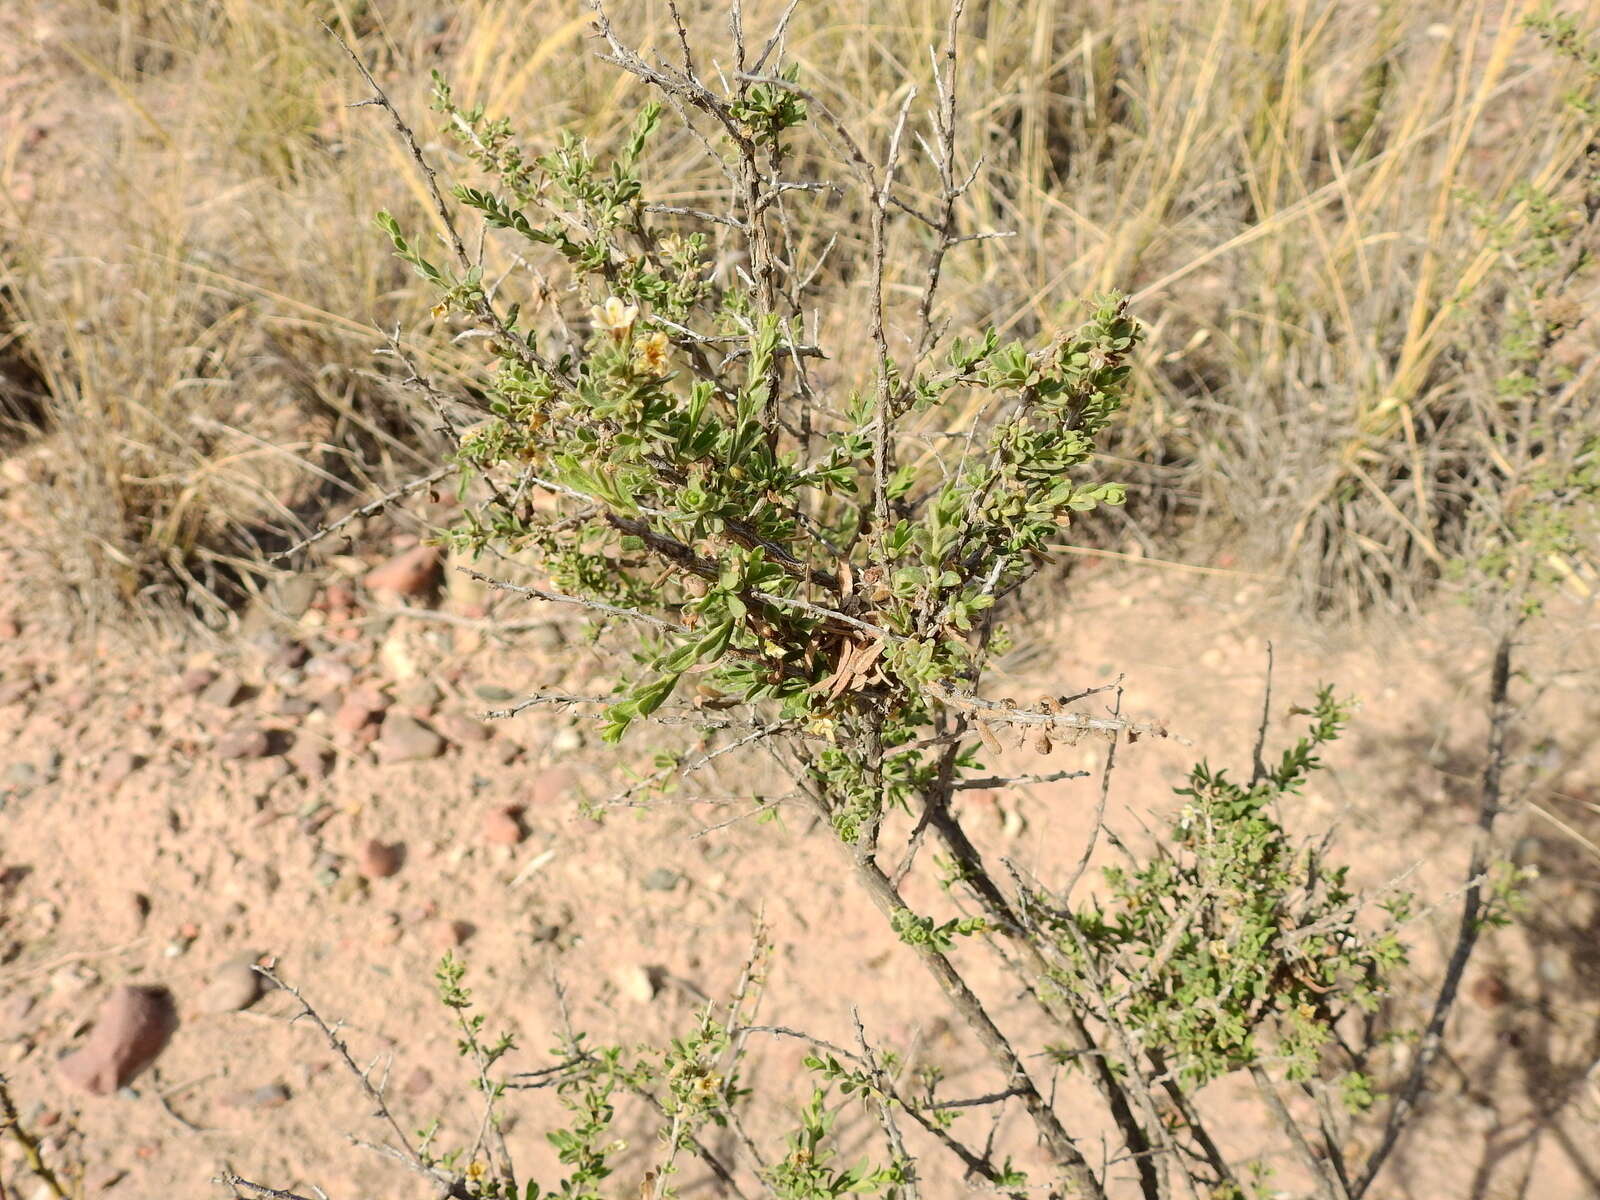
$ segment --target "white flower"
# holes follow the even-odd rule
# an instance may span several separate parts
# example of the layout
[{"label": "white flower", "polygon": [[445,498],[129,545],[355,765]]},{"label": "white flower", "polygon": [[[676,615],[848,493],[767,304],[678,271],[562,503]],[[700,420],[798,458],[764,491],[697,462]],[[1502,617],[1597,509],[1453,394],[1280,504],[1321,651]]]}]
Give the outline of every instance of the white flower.
[{"label": "white flower", "polygon": [[606,330],[614,340],[620,341],[625,338],[637,319],[639,312],[637,305],[625,304],[620,298],[613,296],[606,299],[602,305],[592,307],[590,311],[597,328]]}]

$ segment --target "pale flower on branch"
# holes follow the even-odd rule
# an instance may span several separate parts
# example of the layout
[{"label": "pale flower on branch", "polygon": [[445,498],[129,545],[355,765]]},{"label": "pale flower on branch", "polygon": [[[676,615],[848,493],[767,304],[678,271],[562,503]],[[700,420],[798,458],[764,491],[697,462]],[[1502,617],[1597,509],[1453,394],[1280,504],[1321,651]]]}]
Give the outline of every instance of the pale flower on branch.
[{"label": "pale flower on branch", "polygon": [[590,314],[597,328],[605,330],[615,342],[621,342],[627,337],[638,317],[639,311],[637,305],[627,304],[618,297],[613,296],[607,298],[602,305],[591,307]]},{"label": "pale flower on branch", "polygon": [[635,366],[641,373],[657,377],[665,375],[669,366],[668,358],[669,344],[666,334],[658,330],[636,340],[634,344]]}]

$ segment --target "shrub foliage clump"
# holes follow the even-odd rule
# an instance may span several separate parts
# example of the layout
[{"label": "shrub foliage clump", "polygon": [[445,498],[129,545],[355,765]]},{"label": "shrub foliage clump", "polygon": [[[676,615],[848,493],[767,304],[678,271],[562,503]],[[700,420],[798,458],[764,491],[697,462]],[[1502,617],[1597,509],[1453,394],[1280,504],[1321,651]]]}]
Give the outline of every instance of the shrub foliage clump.
[{"label": "shrub foliage clump", "polygon": [[[1319,768],[1350,710],[1325,689],[1308,711],[1310,730],[1269,765],[1259,744],[1248,784],[1203,764],[1193,769],[1171,828],[1137,855],[1104,822],[1116,748],[1162,730],[1126,720],[1110,686],[1023,704],[988,694],[984,677],[1009,640],[1004,624],[1074,522],[1124,497],[1095,461],[1096,443],[1118,413],[1142,331],[1122,297],[1095,299],[1075,327],[1024,342],[990,326],[950,329],[939,295],[948,255],[999,232],[973,227],[966,199],[979,171],[957,161],[959,2],[954,4],[927,114],[908,95],[884,137],[860,139],[784,58],[785,17],[758,50],[735,7],[726,67],[708,74],[678,16],[676,61],[646,60],[595,6],[606,57],[647,91],[628,133],[608,149],[566,135],[542,153],[436,76],[433,103],[479,181],[442,192],[412,133],[368,75],[433,192],[439,245],[378,216],[396,252],[438,291],[434,317],[485,343],[491,361],[476,391],[449,393],[414,369],[412,380],[456,438],[466,515],[450,536],[457,549],[495,567],[479,578],[534,602],[582,609],[635,660],[609,695],[535,695],[522,702],[592,710],[608,743],[681,724],[700,735],[690,751],[664,751],[632,793],[682,786],[716,757],[761,754],[838,845],[839,859],[984,1052],[1000,1088],[979,1100],[950,1099],[939,1076],[873,1047],[859,1016],[856,1050],[753,1020],[766,962],[763,934],[731,1001],[665,1048],[594,1047],[570,1030],[544,1072],[495,1075],[515,1041],[483,1042],[459,962],[446,961],[439,982],[492,1117],[517,1079],[554,1084],[573,1119],[548,1136],[566,1173],[551,1187],[519,1182],[501,1138],[443,1154],[428,1136],[411,1157],[456,1195],[603,1197],[620,1167],[619,1100],[640,1101],[657,1134],[640,1194],[666,1197],[692,1156],[732,1195],[916,1197],[922,1182],[953,1175],[1006,1194],[1245,1197],[1265,1186],[1265,1160],[1222,1150],[1202,1092],[1225,1075],[1246,1076],[1306,1186],[1330,1200],[1356,1200],[1371,1186],[1411,1112],[1478,927],[1498,911],[1482,902],[1483,860],[1475,853],[1461,942],[1410,1073],[1379,1080],[1372,1050],[1389,1036],[1379,1010],[1406,955],[1397,933],[1410,901],[1396,892],[1376,911],[1350,884],[1326,842],[1299,842],[1278,811]],[[1070,879],[1048,888],[1015,862],[997,875],[954,804],[963,788],[1019,786],[1075,774],[999,775],[1008,748],[1044,755],[1087,736],[1106,743],[1100,802]],[[758,1035],[805,1039],[813,1085],[781,1147],[762,1146],[743,1121],[757,1099],[740,1064]],[[1032,1015],[1008,1032],[970,980],[969,958],[988,952],[1009,968]],[[962,1112],[995,1106],[1026,1121],[1037,1149],[1022,1164],[959,1125]],[[715,185],[689,196],[653,186],[650,165],[663,146],[704,157]],[[1390,1096],[1378,1146],[1361,1163],[1345,1160],[1346,1129],[1383,1091]],[[846,1159],[834,1133],[843,1106],[860,1104],[881,1137],[860,1159]],[[929,841],[948,907],[926,912],[906,899]],[[1057,1088],[1075,1077],[1100,1110],[1094,1133],[1070,1128]],[[1071,895],[1101,844],[1126,856],[1094,901]],[[802,205],[847,221],[826,245],[799,234]],[[887,286],[890,248],[917,256],[915,294]],[[898,182],[912,154],[941,184],[931,202]],[[815,315],[822,303],[849,305],[855,343]],[[823,293],[819,268],[827,258],[844,288]],[[891,222],[918,232],[891,244]]]}]

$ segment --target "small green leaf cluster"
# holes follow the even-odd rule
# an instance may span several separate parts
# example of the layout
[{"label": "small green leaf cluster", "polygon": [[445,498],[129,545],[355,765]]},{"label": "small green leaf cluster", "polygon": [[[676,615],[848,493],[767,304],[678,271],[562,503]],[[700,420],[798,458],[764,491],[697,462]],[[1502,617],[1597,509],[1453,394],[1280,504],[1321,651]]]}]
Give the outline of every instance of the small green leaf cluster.
[{"label": "small green leaf cluster", "polygon": [[1538,868],[1532,865],[1520,866],[1502,860],[1491,865],[1483,888],[1480,894],[1482,907],[1476,920],[1480,929],[1508,927],[1526,908],[1526,889],[1528,884],[1538,877]]},{"label": "small green leaf cluster", "polygon": [[[890,810],[908,811],[914,798],[931,784],[936,767],[922,750],[910,744],[919,728],[913,722],[925,715],[925,707],[908,705],[899,720],[886,724],[882,736],[883,752],[876,761],[847,738],[819,750],[811,770],[832,799],[831,822],[841,841],[854,844],[864,828]],[[977,764],[971,753],[961,753],[956,760],[956,766],[963,769]]]},{"label": "small green leaf cluster", "polygon": [[[436,1155],[431,1148],[440,1128],[439,1121],[419,1133],[423,1165],[460,1173],[467,1195],[477,1200],[604,1200],[600,1185],[614,1172],[613,1160],[627,1145],[611,1131],[615,1117],[612,1096],[632,1080],[618,1048],[588,1049],[581,1034],[572,1035],[552,1052],[568,1065],[555,1087],[572,1120],[567,1126],[547,1131],[546,1136],[569,1173],[554,1188],[544,1189],[531,1179],[519,1190],[513,1179],[493,1175],[480,1160],[462,1165],[462,1149]],[[436,969],[435,978],[440,1003],[455,1013],[461,1034],[457,1042],[458,1053],[474,1065],[476,1087],[485,1093],[489,1118],[495,1119],[495,1103],[505,1095],[505,1083],[489,1079],[489,1070],[516,1045],[511,1035],[503,1035],[490,1045],[481,1043],[484,1015],[469,1012],[473,1005],[470,991],[463,985],[466,965],[448,952]]]},{"label": "small green leaf cluster", "polygon": [[953,950],[957,936],[969,936],[984,932],[990,927],[983,917],[953,918],[942,923],[936,922],[933,918],[919,915],[907,908],[900,908],[892,916],[892,927],[902,942],[914,947],[922,947],[943,953]]},{"label": "small green leaf cluster", "polygon": [[1465,198],[1475,223],[1485,230],[1497,251],[1510,284],[1503,298],[1496,298],[1503,307],[1495,328],[1495,350],[1501,369],[1495,384],[1497,395],[1506,403],[1526,403],[1572,378],[1572,368],[1554,363],[1550,350],[1582,316],[1582,308],[1562,298],[1574,276],[1592,260],[1582,236],[1586,221],[1581,204],[1527,181],[1510,188],[1504,212],[1495,212],[1470,192]]},{"label": "small green leaf cluster", "polygon": [[426,256],[405,236],[397,220],[387,210],[380,210],[375,217],[375,225],[390,241],[397,257],[410,264],[419,276],[439,290],[440,298],[435,311],[441,313],[450,308],[469,310],[482,298],[482,272],[480,267],[471,267],[458,276]]},{"label": "small green leaf cluster", "polygon": [[1600,120],[1600,44],[1584,28],[1576,17],[1569,13],[1558,11],[1555,5],[1547,1],[1525,19],[1525,23],[1551,46],[1559,56],[1575,64],[1579,69],[1580,84],[1567,94],[1566,101],[1575,111],[1592,120]]},{"label": "small green leaf cluster", "polygon": [[[1338,736],[1348,710],[1325,688],[1308,714],[1312,728],[1248,786],[1201,763],[1178,794],[1188,799],[1152,862],[1131,871],[1107,870],[1111,903],[1094,903],[1076,917],[1096,977],[1116,981],[1119,1014],[1147,1045],[1159,1047],[1185,1079],[1196,1086],[1239,1068],[1269,1064],[1293,1081],[1312,1078],[1338,1021],[1351,1008],[1372,1012],[1406,954],[1391,927],[1371,932],[1357,922],[1361,903],[1346,885],[1347,867],[1326,863],[1320,847],[1295,844],[1278,820],[1274,809],[1297,794],[1321,763],[1317,750]],[[1402,895],[1385,903],[1395,924],[1405,918],[1409,900]]]},{"label": "small green leaf cluster", "polygon": [[696,1132],[707,1125],[726,1126],[731,1105],[749,1092],[739,1084],[737,1073],[724,1067],[730,1058],[731,1039],[726,1027],[714,1019],[708,1006],[692,1034],[673,1039],[647,1073],[663,1085],[659,1103],[676,1131],[674,1149],[679,1150],[689,1147]]},{"label": "small green leaf cluster", "polygon": [[547,1130],[546,1138],[555,1150],[560,1163],[571,1171],[552,1188],[542,1191],[530,1180],[527,1200],[554,1200],[607,1200],[601,1185],[616,1171],[615,1161],[628,1147],[613,1130],[616,1115],[613,1096],[625,1088],[628,1077],[620,1048],[610,1047],[589,1051],[583,1045],[581,1033],[554,1050],[568,1059],[582,1057],[582,1067],[565,1076],[557,1086],[558,1094],[571,1119],[566,1127]]},{"label": "small green leaf cluster", "polygon": [[[806,122],[808,115],[805,102],[795,90],[776,83],[762,82],[752,87],[730,104],[730,114],[744,126],[749,137],[758,146],[777,147],[784,132]],[[791,63],[780,72],[779,78],[791,84],[799,80],[799,65]]]},{"label": "small green leaf cluster", "polygon": [[1500,526],[1487,534],[1476,555],[1470,561],[1464,558],[1452,563],[1451,576],[1464,580],[1480,579],[1492,581],[1520,597],[1522,613],[1532,616],[1542,608],[1546,592],[1572,578],[1571,562],[1586,549],[1595,529],[1595,516],[1600,500],[1600,436],[1586,439],[1571,457],[1558,466],[1548,462],[1530,471],[1524,483],[1508,493]]},{"label": "small green leaf cluster", "polygon": [[839,1089],[841,1095],[847,1096],[857,1095],[881,1101],[888,1099],[869,1073],[865,1069],[846,1067],[834,1053],[825,1051],[806,1055],[802,1064],[809,1070],[819,1075],[824,1082]]},{"label": "small green leaf cluster", "polygon": [[[490,1044],[485,1044],[480,1038],[486,1019],[482,1013],[468,1013],[472,1006],[471,992],[461,984],[465,976],[465,964],[447,952],[436,969],[435,976],[437,990],[441,1003],[456,1013],[463,1034],[456,1042],[459,1055],[477,1059],[484,1073],[516,1046],[514,1036],[503,1033]],[[491,1098],[498,1098],[503,1088],[490,1091]]]},{"label": "small green leaf cluster", "polygon": [[[896,1165],[873,1167],[864,1162],[851,1166],[836,1165],[837,1153],[830,1144],[838,1113],[827,1106],[828,1088],[813,1088],[811,1100],[801,1111],[799,1129],[790,1137],[787,1154],[768,1168],[765,1177],[774,1195],[784,1200],[834,1200],[839,1197],[880,1194],[905,1178],[903,1169]],[[815,1070],[825,1070],[813,1055],[807,1062]]]}]

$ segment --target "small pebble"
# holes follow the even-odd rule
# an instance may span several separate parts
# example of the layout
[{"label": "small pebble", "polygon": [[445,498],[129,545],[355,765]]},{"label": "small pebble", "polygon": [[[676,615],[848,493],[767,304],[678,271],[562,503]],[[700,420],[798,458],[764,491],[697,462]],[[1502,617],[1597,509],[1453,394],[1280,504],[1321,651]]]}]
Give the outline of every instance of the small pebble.
[{"label": "small pebble", "polygon": [[402,1086],[403,1093],[411,1097],[418,1097],[427,1092],[433,1085],[433,1076],[426,1068],[418,1066],[408,1075]]},{"label": "small pebble", "polygon": [[310,783],[324,778],[330,773],[333,763],[333,754],[314,738],[303,736],[298,738],[286,756],[289,762],[298,773]]},{"label": "small pebble", "polygon": [[620,991],[625,997],[641,1003],[646,1003],[653,1000],[660,990],[659,978],[660,974],[657,969],[639,965],[627,965],[618,969],[615,976]]},{"label": "small pebble", "polygon": [[419,546],[395,556],[367,574],[363,581],[371,591],[386,592],[405,597],[419,596],[431,590],[439,579],[442,558],[438,547]]},{"label": "small pebble", "polygon": [[526,838],[526,832],[520,817],[520,810],[514,807],[499,806],[486,811],[483,820],[483,835],[486,842],[497,845],[516,845]]},{"label": "small pebble", "polygon": [[233,1093],[224,1098],[223,1103],[229,1107],[254,1110],[277,1108],[287,1103],[291,1097],[288,1089],[283,1083],[274,1083]]},{"label": "small pebble", "polygon": [[1481,1007],[1488,1009],[1498,1008],[1506,1002],[1510,994],[1509,989],[1502,977],[1496,974],[1485,974],[1477,977],[1469,987],[1469,993],[1474,1001]]},{"label": "small pebble", "polygon": [[284,695],[279,701],[276,707],[276,712],[280,715],[293,718],[307,717],[317,706],[307,697],[295,695]]},{"label": "small pebble", "polygon": [[202,1013],[217,1014],[239,1011],[249,1008],[262,994],[262,979],[252,968],[250,959],[233,959],[217,968],[198,999],[198,1008]]},{"label": "small pebble", "polygon": [[354,733],[378,719],[389,707],[390,699],[376,687],[366,686],[353,689],[345,695],[333,717],[335,727],[346,733]]},{"label": "small pebble", "polygon": [[403,843],[387,843],[377,839],[369,839],[364,843],[356,857],[358,869],[362,875],[370,879],[386,878],[397,874],[404,862],[405,852]]},{"label": "small pebble", "polygon": [[565,801],[572,784],[571,773],[563,769],[557,768],[543,771],[534,779],[528,794],[530,804],[535,807],[545,807],[557,805]]},{"label": "small pebble", "polygon": [[355,679],[355,670],[350,664],[341,658],[331,655],[318,655],[308,660],[302,667],[307,678],[316,678],[336,686],[344,686],[350,684]]},{"label": "small pebble", "polygon": [[51,900],[42,898],[30,906],[27,913],[30,932],[39,937],[46,936],[54,930],[60,919],[60,910]]},{"label": "small pebble", "polygon": [[196,667],[185,671],[180,678],[180,689],[184,694],[193,695],[201,693],[218,679],[217,672],[208,668]]},{"label": "small pebble", "polygon": [[144,764],[145,759],[125,749],[118,748],[108,755],[101,767],[99,779],[102,786],[108,790],[116,789],[134,772]]},{"label": "small pebble", "polygon": [[310,656],[310,650],[303,643],[295,641],[286,641],[273,656],[271,661],[273,666],[285,669],[298,669],[304,666]]},{"label": "small pebble", "polygon": [[244,684],[234,673],[226,672],[215,677],[200,693],[201,701],[214,707],[229,708],[240,702],[245,694]]},{"label": "small pebble", "polygon": [[1570,972],[1567,961],[1557,954],[1547,954],[1541,956],[1537,965],[1537,970],[1540,978],[1544,981],[1551,984],[1561,984],[1565,983]]},{"label": "small pebble", "polygon": [[270,750],[270,742],[266,732],[258,728],[244,728],[227,733],[218,739],[215,748],[217,756],[226,761],[231,761],[264,758]]},{"label": "small pebble", "polygon": [[397,703],[419,714],[425,712],[429,714],[442,700],[443,694],[437,685],[426,679],[416,679],[405,684],[396,691]]},{"label": "small pebble", "polygon": [[379,761],[390,763],[420,761],[437,757],[445,748],[444,739],[434,730],[411,717],[395,716],[386,721],[376,744]]},{"label": "small pebble", "polygon": [[447,920],[434,923],[429,929],[429,941],[438,950],[449,950],[461,946],[476,932],[476,928],[468,922],[457,920]]},{"label": "small pebble", "polygon": [[648,872],[641,884],[646,891],[665,892],[673,890],[682,878],[680,872],[664,867],[657,867]]},{"label": "small pebble", "polygon": [[439,731],[450,740],[460,745],[465,745],[484,742],[491,737],[492,731],[489,726],[470,717],[457,713],[446,713],[436,719],[435,723]]},{"label": "small pebble", "polygon": [[410,680],[419,673],[420,667],[409,638],[404,631],[397,630],[385,639],[379,648],[378,659],[389,676],[397,680]]},{"label": "small pebble", "polygon": [[99,976],[93,969],[81,964],[62,967],[50,974],[49,981],[51,991],[59,995],[72,996],[83,992],[99,982]]}]

